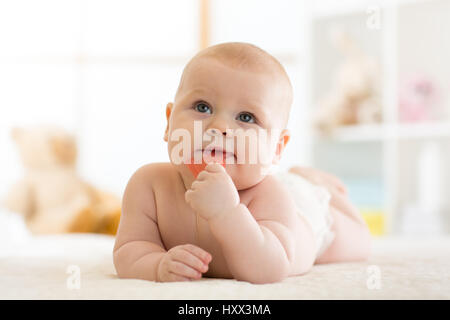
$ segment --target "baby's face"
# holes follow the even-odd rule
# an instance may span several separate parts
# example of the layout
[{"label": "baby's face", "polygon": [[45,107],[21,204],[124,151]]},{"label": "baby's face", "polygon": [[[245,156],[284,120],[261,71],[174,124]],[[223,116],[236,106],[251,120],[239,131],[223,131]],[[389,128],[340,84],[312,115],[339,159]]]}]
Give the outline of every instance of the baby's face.
[{"label": "baby's face", "polygon": [[[286,105],[286,91],[285,84],[272,75],[258,73],[231,67],[211,58],[202,58],[193,63],[185,74],[183,81],[173,104],[168,104],[166,111],[168,122],[165,139],[168,143],[169,156],[174,164],[174,155],[182,157],[185,164],[197,154],[197,159],[201,159],[202,152],[210,146],[222,146],[224,153],[215,152],[215,156],[226,162],[226,170],[232,179],[238,190],[246,189],[260,182],[264,177],[270,165],[277,162],[283,148],[289,137],[288,131],[284,129],[287,109]],[[181,148],[180,132],[189,132],[190,141]],[[176,166],[182,176],[191,174],[184,163]],[[197,138],[197,145],[193,140]],[[188,138],[183,134],[183,139]],[[197,127],[194,131],[194,123]]]}]

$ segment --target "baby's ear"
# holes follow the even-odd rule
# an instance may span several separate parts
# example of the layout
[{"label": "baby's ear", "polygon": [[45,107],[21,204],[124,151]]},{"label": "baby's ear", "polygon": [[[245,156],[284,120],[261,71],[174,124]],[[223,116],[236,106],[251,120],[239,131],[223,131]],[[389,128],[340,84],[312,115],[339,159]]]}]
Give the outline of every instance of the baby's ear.
[{"label": "baby's ear", "polygon": [[164,141],[168,142],[168,138],[169,124],[170,116],[172,111],[173,105],[173,103],[169,102],[166,107],[166,117],[167,123],[164,135]]},{"label": "baby's ear", "polygon": [[288,129],[284,129],[281,133],[277,145],[276,150],[275,161],[274,161],[276,165],[280,160],[281,158],[281,156],[286,146],[290,139],[290,132]]}]

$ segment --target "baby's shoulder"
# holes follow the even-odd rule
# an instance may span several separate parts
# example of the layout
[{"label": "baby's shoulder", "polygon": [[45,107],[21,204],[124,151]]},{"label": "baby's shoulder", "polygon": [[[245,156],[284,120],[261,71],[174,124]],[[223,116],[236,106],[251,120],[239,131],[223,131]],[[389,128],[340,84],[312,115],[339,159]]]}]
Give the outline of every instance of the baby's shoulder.
[{"label": "baby's shoulder", "polygon": [[166,162],[158,162],[156,163],[149,163],[140,167],[136,171],[137,174],[153,177],[158,177],[164,175],[168,173],[173,172],[173,167],[170,163]]},{"label": "baby's shoulder", "polygon": [[263,180],[254,187],[255,189],[255,195],[268,194],[275,196],[279,196],[285,194],[287,190],[285,185],[277,176],[273,175],[267,175]]},{"label": "baby's shoulder", "polygon": [[170,180],[170,177],[174,174],[174,170],[173,166],[169,163],[164,163],[150,163],[142,166],[137,169],[132,176],[129,183],[138,184],[143,185],[149,188],[153,188],[159,185],[160,186]]}]

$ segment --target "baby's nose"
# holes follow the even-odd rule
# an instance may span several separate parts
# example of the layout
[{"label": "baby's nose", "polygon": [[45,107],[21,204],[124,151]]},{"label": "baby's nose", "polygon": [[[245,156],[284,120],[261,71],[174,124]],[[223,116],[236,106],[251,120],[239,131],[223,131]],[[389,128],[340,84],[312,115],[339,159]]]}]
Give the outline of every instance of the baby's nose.
[{"label": "baby's nose", "polygon": [[216,136],[227,136],[227,129],[230,128],[230,123],[228,120],[226,114],[225,116],[215,115],[207,125],[206,128],[208,129],[206,130],[209,135]]},{"label": "baby's nose", "polygon": [[211,135],[212,136],[220,135],[221,134],[225,136],[227,135],[226,130],[221,130],[214,128],[210,128],[206,130],[207,134]]}]

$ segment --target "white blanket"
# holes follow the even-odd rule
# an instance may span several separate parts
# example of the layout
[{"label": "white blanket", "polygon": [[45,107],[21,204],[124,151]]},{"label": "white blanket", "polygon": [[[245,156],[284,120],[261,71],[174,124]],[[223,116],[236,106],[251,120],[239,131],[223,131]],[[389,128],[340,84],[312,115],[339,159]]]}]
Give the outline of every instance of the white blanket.
[{"label": "white blanket", "polygon": [[25,236],[0,246],[0,299],[251,299],[450,299],[450,237],[432,238],[374,238],[372,256],[367,262],[317,265],[306,275],[287,278],[280,283],[257,285],[234,280],[220,279],[203,279],[191,282],[157,283],[148,281],[117,279],[112,261],[113,237],[90,234],[68,234],[48,236]]}]

